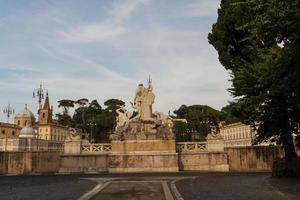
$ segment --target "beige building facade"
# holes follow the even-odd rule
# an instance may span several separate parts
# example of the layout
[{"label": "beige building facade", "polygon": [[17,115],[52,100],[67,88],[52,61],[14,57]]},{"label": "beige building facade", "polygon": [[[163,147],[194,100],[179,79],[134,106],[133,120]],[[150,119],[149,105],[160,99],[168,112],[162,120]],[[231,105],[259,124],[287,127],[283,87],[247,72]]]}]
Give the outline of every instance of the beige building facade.
[{"label": "beige building facade", "polygon": [[47,124],[43,125],[40,125],[38,128],[38,135],[39,139],[50,140],[61,141],[65,141],[69,134],[69,128],[67,127],[56,124]]},{"label": "beige building facade", "polygon": [[38,130],[38,137],[39,139],[57,141],[65,141],[66,139],[69,135],[70,134],[69,127],[63,126],[59,124],[52,119],[53,108],[51,106],[50,108],[49,98],[47,94],[43,107],[39,109],[39,113]]},{"label": "beige building facade", "polygon": [[20,132],[23,127],[30,126],[34,126],[35,124],[35,119],[34,115],[27,107],[27,105],[25,105],[24,109],[17,113],[14,119],[14,124],[0,122],[0,139],[15,139],[19,137]]},{"label": "beige building facade", "polygon": [[0,139],[11,139],[18,138],[18,137],[20,133],[21,127],[14,124],[4,123],[0,122]]},{"label": "beige building facade", "polygon": [[222,126],[221,128],[220,126],[220,133],[223,137],[224,139],[225,147],[236,147],[251,146],[255,137],[255,131],[252,130],[250,125],[247,125],[240,122]]}]

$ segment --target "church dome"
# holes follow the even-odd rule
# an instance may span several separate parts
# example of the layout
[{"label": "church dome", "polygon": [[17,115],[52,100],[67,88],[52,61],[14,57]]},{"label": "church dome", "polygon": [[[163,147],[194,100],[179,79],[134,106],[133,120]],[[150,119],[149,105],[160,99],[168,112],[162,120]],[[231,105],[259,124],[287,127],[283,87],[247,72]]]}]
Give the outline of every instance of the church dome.
[{"label": "church dome", "polygon": [[15,117],[18,118],[26,118],[35,119],[35,117],[33,113],[27,108],[27,106],[25,106],[25,108],[18,113]]},{"label": "church dome", "polygon": [[36,138],[36,134],[33,128],[31,127],[25,127],[21,129],[19,136],[19,138]]}]

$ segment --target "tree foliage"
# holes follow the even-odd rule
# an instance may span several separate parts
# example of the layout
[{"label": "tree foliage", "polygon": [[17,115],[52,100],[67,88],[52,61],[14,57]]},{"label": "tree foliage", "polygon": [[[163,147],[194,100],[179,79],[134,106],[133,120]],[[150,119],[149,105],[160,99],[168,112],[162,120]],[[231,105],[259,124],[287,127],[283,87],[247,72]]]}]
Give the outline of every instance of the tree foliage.
[{"label": "tree foliage", "polygon": [[[210,127],[213,126],[217,126],[220,121],[222,116],[220,111],[214,109],[206,105],[193,105],[189,106],[183,105],[180,108],[174,111],[175,117],[181,119],[187,119],[187,123],[185,127],[182,123],[175,123],[174,126],[174,131],[181,139],[182,137],[185,142],[188,138],[190,140],[194,139],[191,136],[187,136],[193,134],[197,134],[197,138],[200,140],[205,140],[205,139],[207,135],[210,131]],[[186,131],[185,133],[181,133],[181,131]],[[183,135],[188,135],[185,137],[181,136]]]},{"label": "tree foliage", "polygon": [[64,111],[62,112],[67,115],[69,111],[69,108],[73,108],[74,106],[75,101],[67,99],[63,99],[63,100],[58,101],[58,107],[63,107]]},{"label": "tree foliage", "polygon": [[248,123],[257,128],[258,135],[256,139],[260,142],[269,140],[278,142],[284,146],[286,157],[295,157],[296,155],[293,142],[292,134],[296,135],[296,140],[299,140],[300,108],[300,61],[299,57],[300,53],[300,1],[288,0],[221,0],[221,7],[218,11],[218,20],[213,26],[212,31],[208,36],[210,42],[218,52],[220,62],[225,68],[231,72],[232,78],[232,87],[230,91],[236,99],[235,104],[235,111],[243,118],[245,123]]},{"label": "tree foliage", "polygon": [[[115,124],[115,110],[119,108],[120,106],[124,106],[126,104],[122,101],[117,99],[110,99],[104,102],[105,108],[103,109],[96,99],[91,101],[85,98],[83,98],[76,101],[70,100],[60,100],[59,103],[64,109],[63,113],[56,114],[57,119],[60,124],[80,129],[84,132],[89,134],[92,141],[101,142],[109,142],[109,134],[113,131]],[[75,106],[75,110],[72,116],[69,115],[68,108],[72,107],[71,105]]]}]

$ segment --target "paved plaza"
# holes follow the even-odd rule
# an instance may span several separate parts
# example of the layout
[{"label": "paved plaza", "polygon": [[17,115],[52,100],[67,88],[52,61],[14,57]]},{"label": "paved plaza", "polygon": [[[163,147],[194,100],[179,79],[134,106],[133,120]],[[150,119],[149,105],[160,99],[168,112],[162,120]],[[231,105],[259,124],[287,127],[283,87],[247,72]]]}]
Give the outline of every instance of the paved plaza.
[{"label": "paved plaza", "polygon": [[87,175],[55,175],[33,176],[0,176],[0,183],[1,187],[0,194],[1,200],[27,200],[42,199],[46,200],[55,199],[78,199],[82,200],[89,199],[97,200],[101,199],[110,200],[124,199],[137,200],[155,200],[188,199],[236,199],[240,200],[247,199],[299,199],[300,193],[300,179],[275,179],[271,178],[269,173],[173,173],[168,174],[137,174],[113,175],[109,174]]}]

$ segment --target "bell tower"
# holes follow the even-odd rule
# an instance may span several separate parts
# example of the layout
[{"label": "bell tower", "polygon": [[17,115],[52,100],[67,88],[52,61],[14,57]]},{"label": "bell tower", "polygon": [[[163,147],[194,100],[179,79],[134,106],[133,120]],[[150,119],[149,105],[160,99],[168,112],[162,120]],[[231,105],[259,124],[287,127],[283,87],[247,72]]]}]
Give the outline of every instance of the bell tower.
[{"label": "bell tower", "polygon": [[52,109],[53,111],[52,106],[50,109],[49,98],[48,94],[47,93],[43,107],[39,109],[39,124],[48,124],[52,123]]}]

